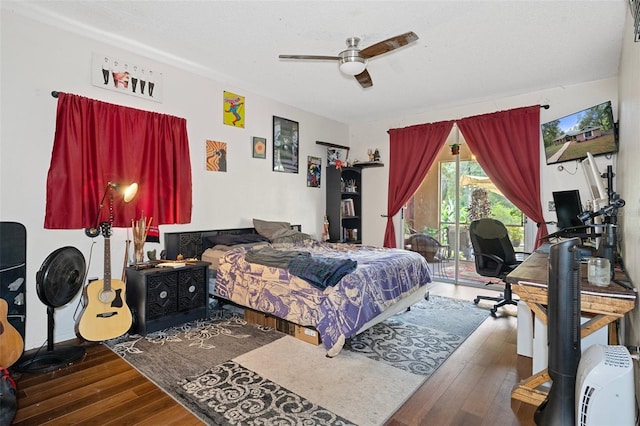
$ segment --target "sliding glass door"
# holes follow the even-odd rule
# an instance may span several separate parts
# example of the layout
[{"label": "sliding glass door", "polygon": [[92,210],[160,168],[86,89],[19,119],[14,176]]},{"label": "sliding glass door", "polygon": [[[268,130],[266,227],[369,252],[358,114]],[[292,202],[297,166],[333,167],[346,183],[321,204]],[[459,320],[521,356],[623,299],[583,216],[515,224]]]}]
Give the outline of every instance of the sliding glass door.
[{"label": "sliding glass door", "polygon": [[[472,248],[468,230],[471,221],[485,217],[495,218],[506,225],[516,251],[524,244],[524,218],[522,212],[506,199],[486,175],[461,137],[457,137],[455,127],[450,138],[456,141],[445,144],[431,169],[412,199],[408,202],[404,212],[405,234],[405,242],[412,234],[419,233],[427,234],[439,242],[437,265],[433,265],[432,270],[435,279],[448,282],[475,285],[484,285],[488,280],[476,274]],[[453,144],[459,145],[459,154],[454,154]]]}]

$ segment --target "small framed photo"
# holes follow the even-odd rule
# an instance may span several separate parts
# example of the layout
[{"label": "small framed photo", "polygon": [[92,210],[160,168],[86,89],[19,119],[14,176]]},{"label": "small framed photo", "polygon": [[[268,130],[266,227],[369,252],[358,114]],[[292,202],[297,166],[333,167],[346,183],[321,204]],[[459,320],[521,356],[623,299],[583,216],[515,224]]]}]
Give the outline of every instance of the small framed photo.
[{"label": "small framed photo", "polygon": [[273,115],[273,171],[289,173],[299,173],[299,123],[294,121],[279,117]]},{"label": "small framed photo", "polygon": [[261,137],[252,137],[252,154],[253,158],[266,159],[266,149],[267,151],[266,139]]}]

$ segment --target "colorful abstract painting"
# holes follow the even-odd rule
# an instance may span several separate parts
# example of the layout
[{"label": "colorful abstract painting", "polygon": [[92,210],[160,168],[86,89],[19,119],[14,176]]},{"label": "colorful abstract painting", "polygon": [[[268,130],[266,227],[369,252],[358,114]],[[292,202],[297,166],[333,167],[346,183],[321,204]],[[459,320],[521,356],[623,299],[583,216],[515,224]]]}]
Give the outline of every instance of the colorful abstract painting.
[{"label": "colorful abstract painting", "polygon": [[223,104],[223,108],[224,112],[223,121],[224,124],[236,127],[243,128],[245,127],[245,97],[230,92],[224,91]]},{"label": "colorful abstract painting", "polygon": [[227,160],[226,156],[227,152],[227,143],[218,141],[206,140],[206,167],[207,171],[212,171],[227,172]]}]

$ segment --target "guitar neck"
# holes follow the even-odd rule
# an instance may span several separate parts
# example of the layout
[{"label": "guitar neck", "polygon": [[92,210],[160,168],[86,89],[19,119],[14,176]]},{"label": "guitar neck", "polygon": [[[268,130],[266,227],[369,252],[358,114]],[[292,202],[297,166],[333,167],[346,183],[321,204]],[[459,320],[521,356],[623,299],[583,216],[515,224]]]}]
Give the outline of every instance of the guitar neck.
[{"label": "guitar neck", "polygon": [[111,261],[110,238],[107,236],[105,236],[104,241],[104,268],[103,287],[104,291],[111,291]]}]

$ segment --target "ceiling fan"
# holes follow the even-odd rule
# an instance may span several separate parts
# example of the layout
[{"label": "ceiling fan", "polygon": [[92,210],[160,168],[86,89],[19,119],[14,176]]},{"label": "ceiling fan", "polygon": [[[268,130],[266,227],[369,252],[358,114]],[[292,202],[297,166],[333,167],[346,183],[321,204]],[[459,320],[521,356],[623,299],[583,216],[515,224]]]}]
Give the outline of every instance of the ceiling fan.
[{"label": "ceiling fan", "polygon": [[353,75],[363,88],[371,87],[373,85],[372,80],[366,68],[368,59],[391,51],[418,40],[418,36],[411,31],[374,44],[361,50],[357,47],[360,40],[358,37],[351,37],[346,40],[347,49],[341,52],[336,56],[304,55],[279,55],[279,59],[325,60],[337,60],[341,71],[346,74]]}]

